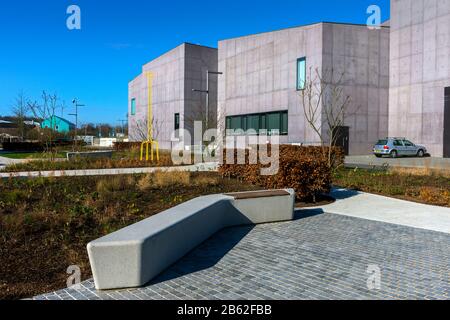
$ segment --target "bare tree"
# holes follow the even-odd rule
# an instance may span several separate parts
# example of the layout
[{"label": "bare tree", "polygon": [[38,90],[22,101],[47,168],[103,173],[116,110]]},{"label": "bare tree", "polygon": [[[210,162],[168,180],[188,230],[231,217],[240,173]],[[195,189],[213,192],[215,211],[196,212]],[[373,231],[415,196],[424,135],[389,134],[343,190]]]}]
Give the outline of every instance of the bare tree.
[{"label": "bare tree", "polygon": [[15,99],[14,104],[12,108],[12,113],[13,113],[18,130],[19,136],[20,136],[22,141],[24,140],[26,132],[25,133],[26,129],[25,121],[30,110],[28,105],[27,100],[23,91],[20,91],[17,95]]},{"label": "bare tree", "polygon": [[61,107],[60,100],[56,94],[49,94],[44,91],[41,96],[42,101],[39,105],[38,101],[28,102],[28,107],[31,111],[36,119],[37,117],[41,122],[48,120],[50,123],[50,128],[47,129],[43,128],[41,133],[41,137],[45,143],[45,151],[51,153],[51,159],[54,160],[54,154],[53,141],[56,135],[55,132],[56,126],[55,119],[56,111]]},{"label": "bare tree", "polygon": [[[136,136],[132,137],[137,140],[142,142],[147,141],[149,140],[148,133],[148,127],[147,120],[136,120],[135,125],[134,135]],[[160,120],[153,117],[152,122],[152,127],[153,135],[152,139],[158,140],[158,138],[160,135],[162,131],[162,124],[163,124]]]},{"label": "bare tree", "polygon": [[330,168],[334,167],[335,163],[332,147],[336,145],[340,127],[344,126],[348,109],[352,102],[351,97],[344,92],[343,82],[345,71],[337,75],[334,69],[322,71],[322,74],[318,68],[313,71],[311,67],[308,76],[300,95],[306,121],[319,138],[323,153],[326,157]]}]

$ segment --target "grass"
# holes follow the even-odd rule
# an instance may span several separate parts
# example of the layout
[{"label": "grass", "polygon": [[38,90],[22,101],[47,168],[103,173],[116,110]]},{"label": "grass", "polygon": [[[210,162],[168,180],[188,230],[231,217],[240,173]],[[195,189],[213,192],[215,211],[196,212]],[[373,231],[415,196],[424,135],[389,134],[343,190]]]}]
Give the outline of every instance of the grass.
[{"label": "grass", "polygon": [[0,180],[0,299],[16,299],[29,297],[66,287],[67,268],[72,265],[77,265],[81,268],[83,280],[92,277],[86,249],[86,243],[198,196],[209,194],[253,190],[259,189],[259,187],[241,183],[236,180],[223,178],[216,173],[159,172],[154,174],[144,175],[129,175],[105,177],[74,177]]},{"label": "grass", "polygon": [[[31,159],[29,160],[38,159],[49,159],[51,158],[49,154],[48,153],[36,152],[6,152],[4,153],[0,153],[0,156],[3,157],[11,159],[25,159],[23,160]],[[64,152],[59,152],[54,155],[55,158],[66,158],[66,153]]]},{"label": "grass", "polygon": [[396,169],[388,170],[374,169],[370,170],[366,169],[339,169],[334,176],[333,183],[338,186],[381,195],[427,204],[441,206],[450,207],[450,176],[446,172],[424,169]]},{"label": "grass", "polygon": [[12,164],[1,170],[4,172],[17,172],[40,171],[71,170],[104,169],[127,168],[153,167],[170,166],[174,165],[171,158],[171,153],[167,151],[160,151],[160,162],[140,161],[140,156],[139,152],[131,151],[129,152],[113,152],[113,159],[93,159],[81,158],[68,161],[60,161],[38,160],[22,163]]}]

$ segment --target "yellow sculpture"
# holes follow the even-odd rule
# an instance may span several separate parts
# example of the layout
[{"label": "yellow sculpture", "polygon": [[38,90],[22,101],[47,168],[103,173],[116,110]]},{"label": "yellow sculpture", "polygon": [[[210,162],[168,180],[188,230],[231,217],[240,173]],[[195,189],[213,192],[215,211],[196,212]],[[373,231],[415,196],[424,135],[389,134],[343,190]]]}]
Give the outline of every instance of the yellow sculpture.
[{"label": "yellow sculpture", "polygon": [[153,76],[154,76],[152,72],[146,72],[147,79],[148,83],[148,108],[147,129],[148,127],[147,136],[147,141],[142,142],[141,147],[141,161],[145,160],[144,159],[144,147],[146,151],[145,161],[149,161],[149,148],[150,150],[150,158],[152,162],[154,159],[154,152],[155,150],[157,162],[159,159],[159,143],[153,139],[153,112],[152,107],[153,99],[152,94]]}]

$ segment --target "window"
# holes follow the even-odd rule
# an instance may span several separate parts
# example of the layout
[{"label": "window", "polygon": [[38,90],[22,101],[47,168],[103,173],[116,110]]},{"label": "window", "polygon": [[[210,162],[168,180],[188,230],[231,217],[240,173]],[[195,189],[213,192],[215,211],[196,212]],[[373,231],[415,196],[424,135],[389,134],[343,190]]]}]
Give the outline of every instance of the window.
[{"label": "window", "polygon": [[[399,140],[394,140],[394,146],[403,146],[403,143]],[[385,146],[388,142],[386,140]]]},{"label": "window", "polygon": [[180,114],[178,113],[177,112],[174,116],[174,123],[175,137],[178,138],[179,138],[179,131],[176,131],[180,129]]},{"label": "window", "polygon": [[299,90],[303,90],[305,89],[306,79],[306,57],[304,57],[297,60],[297,82],[296,87],[299,92]]},{"label": "window", "polygon": [[174,119],[174,130],[179,130],[180,128],[180,114],[178,113],[176,113]]},{"label": "window", "polygon": [[131,115],[136,115],[136,100],[134,97],[131,101]]},{"label": "window", "polygon": [[288,135],[288,111],[282,111],[280,112],[273,112],[269,113],[253,114],[234,116],[230,116],[226,118],[226,129],[231,130],[255,130],[259,134],[266,130],[268,134],[275,134]]},{"label": "window", "polygon": [[407,140],[405,140],[404,143],[405,146],[410,147],[414,146],[415,145],[411,142]]}]

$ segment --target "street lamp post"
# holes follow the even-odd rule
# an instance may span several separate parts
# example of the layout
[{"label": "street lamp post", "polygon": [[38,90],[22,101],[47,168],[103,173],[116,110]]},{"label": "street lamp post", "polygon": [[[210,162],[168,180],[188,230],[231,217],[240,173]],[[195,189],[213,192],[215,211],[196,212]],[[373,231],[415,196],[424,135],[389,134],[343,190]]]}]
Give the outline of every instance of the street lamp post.
[{"label": "street lamp post", "polygon": [[191,90],[194,92],[198,92],[207,94],[206,95],[206,121],[205,119],[206,125],[206,129],[209,129],[209,99],[210,87],[209,83],[210,75],[213,74],[218,75],[220,75],[224,74],[222,72],[212,71],[207,70],[206,73],[206,90],[194,89]]},{"label": "street lamp post", "polygon": [[75,142],[75,146],[76,148],[77,140],[76,142],[77,138],[78,118],[78,107],[83,107],[86,105],[80,104],[79,104],[77,99],[73,99],[72,103],[74,104],[75,108],[75,114],[70,114],[68,115],[75,116],[76,121],[75,132],[75,136],[74,138]]}]

